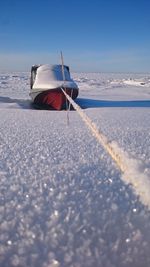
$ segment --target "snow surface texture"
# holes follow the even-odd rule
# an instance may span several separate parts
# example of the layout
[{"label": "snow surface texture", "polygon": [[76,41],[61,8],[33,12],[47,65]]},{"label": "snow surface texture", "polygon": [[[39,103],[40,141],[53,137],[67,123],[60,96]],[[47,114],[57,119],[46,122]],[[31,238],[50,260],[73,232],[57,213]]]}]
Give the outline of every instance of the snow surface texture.
[{"label": "snow surface texture", "polygon": [[[150,74],[115,74],[81,73],[72,75],[81,90],[77,102],[99,130],[108,140],[119,154],[123,153],[124,160],[128,166],[128,174],[123,175],[120,170],[106,151],[91,133],[76,111],[69,111],[69,125],[67,125],[67,111],[56,111],[36,110],[32,107],[29,96],[29,73],[2,73],[0,77],[0,208],[0,266],[7,267],[17,266],[26,267],[34,266],[41,267],[63,266],[84,267],[131,267],[150,267],[150,224],[149,195],[146,196],[146,206],[140,193],[149,192],[150,158]],[[140,178],[142,173],[144,179]]]},{"label": "snow surface texture", "polygon": [[148,206],[149,210],[150,208],[150,180],[148,176],[144,174],[143,173],[143,169],[141,172],[140,168],[142,164],[136,160],[129,157],[129,155],[123,151],[118,146],[115,142],[110,142],[108,141],[106,136],[104,136],[102,132],[98,129],[96,125],[82,110],[79,105],[77,105],[71,97],[65,93],[66,92],[62,89],[63,92],[70,103],[78,113],[87,126],[91,131],[93,135],[104,148],[115,162],[123,174],[123,178],[127,183],[131,183],[131,184],[135,190],[135,193],[137,193],[141,199],[142,203]]}]

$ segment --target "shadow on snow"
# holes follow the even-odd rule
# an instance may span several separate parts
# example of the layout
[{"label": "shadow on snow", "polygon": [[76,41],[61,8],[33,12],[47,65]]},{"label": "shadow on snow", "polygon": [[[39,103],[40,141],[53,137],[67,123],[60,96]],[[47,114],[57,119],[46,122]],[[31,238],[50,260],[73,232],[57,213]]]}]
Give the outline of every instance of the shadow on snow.
[{"label": "shadow on snow", "polygon": [[[77,98],[75,102],[83,109],[92,108],[111,107],[150,107],[150,100],[125,100],[121,101],[109,100],[101,100],[91,99],[81,98]],[[14,99],[7,97],[0,97],[0,103],[14,103],[21,107],[23,109],[48,109],[50,108],[38,107],[31,102],[30,100],[20,99]]]},{"label": "shadow on snow", "polygon": [[124,101],[117,100],[119,101],[111,100],[98,100],[82,98],[78,98],[76,101],[77,104],[81,106],[80,107],[84,109],[89,108],[112,107],[150,107],[150,100],[122,100]]},{"label": "shadow on snow", "polygon": [[32,104],[30,100],[20,99],[14,99],[7,97],[0,97],[0,103],[7,103],[9,104],[14,103],[21,107],[23,109],[33,109],[33,108]]}]

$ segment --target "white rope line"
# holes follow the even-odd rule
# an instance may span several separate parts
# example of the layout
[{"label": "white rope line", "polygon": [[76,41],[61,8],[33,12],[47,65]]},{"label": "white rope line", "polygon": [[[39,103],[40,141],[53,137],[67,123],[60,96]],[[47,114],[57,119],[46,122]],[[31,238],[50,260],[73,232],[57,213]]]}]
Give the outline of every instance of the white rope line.
[{"label": "white rope line", "polygon": [[93,135],[104,148],[108,153],[114,161],[123,174],[122,176],[121,174],[121,179],[127,184],[132,184],[133,191],[139,196],[142,203],[147,206],[150,211],[150,178],[147,173],[143,173],[144,167],[141,162],[129,156],[127,152],[123,151],[115,142],[110,142],[108,141],[106,136],[99,130],[98,129],[96,125],[86,114],[80,107],[80,106],[76,104],[72,98],[67,94],[66,93],[62,87],[62,89],[63,93],[74,108],[91,131]]},{"label": "white rope line", "polygon": [[83,112],[79,105],[77,105],[71,97],[62,89],[63,92],[68,100],[72,105],[77,112],[78,112],[82,119],[86,124],[90,130],[91,130],[93,135],[96,137],[99,142],[105,149],[110,155],[122,172],[126,171],[123,163],[119,155],[115,152],[113,148],[107,139],[97,128],[97,127],[94,122],[92,122],[90,118]]},{"label": "white rope line", "polygon": [[[67,117],[67,124],[68,126],[70,122],[69,117],[69,112],[71,108],[71,102],[69,101],[67,101],[67,96],[66,99],[66,103]],[[71,89],[71,98],[72,100],[73,89]],[[65,91],[66,96],[67,94],[65,89]],[[69,103],[68,104],[68,102],[69,102]]]},{"label": "white rope line", "polygon": [[[71,106],[71,102],[69,100],[69,105],[68,109],[70,112]],[[71,96],[70,96],[72,100],[73,90],[72,88],[71,91]]]}]

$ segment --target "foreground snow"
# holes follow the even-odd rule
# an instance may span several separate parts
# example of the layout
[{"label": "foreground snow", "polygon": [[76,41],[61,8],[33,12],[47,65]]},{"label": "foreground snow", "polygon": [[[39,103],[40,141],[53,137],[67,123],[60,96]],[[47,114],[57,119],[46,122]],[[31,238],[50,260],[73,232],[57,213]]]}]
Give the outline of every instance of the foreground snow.
[{"label": "foreground snow", "polygon": [[[144,205],[134,186],[129,184],[131,180],[140,179],[142,174],[150,178],[150,74],[140,75],[82,73],[73,75],[80,88],[80,95],[77,101],[84,111],[110,141],[129,155],[132,160],[128,163],[130,177],[124,177],[112,159],[87,128],[75,110],[69,113],[69,126],[67,122],[67,112],[45,111],[33,109],[28,96],[29,91],[29,80],[28,73],[5,73],[0,75],[0,204],[0,266],[33,266],[42,267],[59,266],[120,267],[124,266],[149,267],[150,263],[149,249],[150,245],[150,217],[149,206]],[[143,179],[143,183],[138,187],[139,191],[146,192],[148,183]],[[138,163],[138,173],[133,163],[133,159]]]}]

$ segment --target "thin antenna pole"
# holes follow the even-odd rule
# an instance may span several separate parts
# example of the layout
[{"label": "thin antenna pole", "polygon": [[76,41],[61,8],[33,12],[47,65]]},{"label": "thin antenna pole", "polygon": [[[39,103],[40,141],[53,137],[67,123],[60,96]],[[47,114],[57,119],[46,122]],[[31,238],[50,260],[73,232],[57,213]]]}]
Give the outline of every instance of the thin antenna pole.
[{"label": "thin antenna pole", "polygon": [[61,52],[61,59],[62,71],[63,81],[65,81],[65,77],[64,66],[64,61],[62,51]]},{"label": "thin antenna pole", "polygon": [[[63,79],[64,83],[63,87],[65,91],[66,95],[67,93],[65,86],[65,76],[64,65],[64,61],[62,51],[61,52],[61,58],[62,72]],[[66,96],[66,103],[67,117],[67,123],[69,126],[69,108],[67,98]]]}]

